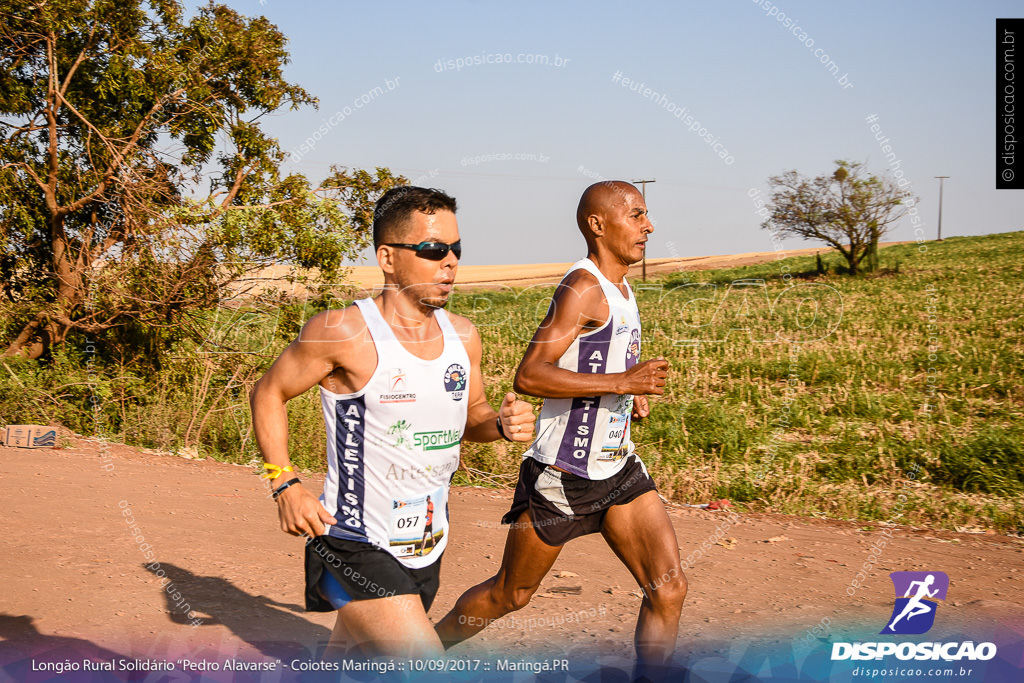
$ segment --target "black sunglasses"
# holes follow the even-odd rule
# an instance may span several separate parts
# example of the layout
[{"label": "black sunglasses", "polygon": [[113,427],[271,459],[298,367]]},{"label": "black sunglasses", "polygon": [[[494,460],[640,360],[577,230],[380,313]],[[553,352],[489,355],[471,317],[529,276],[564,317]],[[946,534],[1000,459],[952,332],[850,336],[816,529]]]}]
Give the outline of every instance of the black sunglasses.
[{"label": "black sunglasses", "polygon": [[386,246],[409,249],[413,250],[421,258],[434,261],[439,261],[444,259],[450,250],[458,260],[461,256],[461,239],[451,244],[441,242],[425,241],[417,244],[397,243],[385,243]]}]

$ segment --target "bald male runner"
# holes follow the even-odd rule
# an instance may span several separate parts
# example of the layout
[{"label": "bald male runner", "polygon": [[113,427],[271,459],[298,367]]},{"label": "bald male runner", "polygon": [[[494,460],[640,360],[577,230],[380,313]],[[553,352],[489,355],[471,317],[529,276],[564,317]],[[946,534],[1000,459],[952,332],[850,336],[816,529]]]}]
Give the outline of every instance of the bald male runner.
[{"label": "bald male runner", "polygon": [[[480,368],[482,347],[476,328],[465,318],[444,311],[454,283],[461,250],[455,200],[439,190],[401,186],[384,194],[375,206],[373,234],[378,262],[384,273],[385,288],[379,296],[315,315],[253,388],[251,402],[256,437],[272,481],[282,530],[305,538],[306,608],[312,611],[337,611],[337,621],[323,658],[340,658],[350,640],[364,656],[434,657],[443,654],[443,646],[426,614],[438,590],[440,560],[448,541],[448,490],[458,465],[461,440],[487,442],[503,437],[528,443],[534,434],[532,408],[509,391],[496,413],[487,402]],[[319,500],[290,473],[286,402],[318,384],[326,427],[328,471]]]},{"label": "bald male runner", "polygon": [[649,415],[648,395],[663,394],[669,364],[662,358],[640,362],[640,320],[635,298],[624,278],[630,265],[642,259],[648,235],[653,231],[641,193],[627,182],[610,181],[588,186],[580,201],[576,219],[587,245],[587,257],[573,265],[558,286],[546,316],[529,345],[516,375],[515,391],[544,398],[536,440],[524,456],[511,508],[501,521],[511,525],[498,575],[466,591],[436,629],[447,648],[473,635],[490,622],[526,605],[555,561],[565,543],[578,536],[600,532],[645,593],[636,626],[637,678],[644,679],[666,664],[674,650],[687,583],[681,569],[675,533],[654,484],[630,441],[630,421]]}]

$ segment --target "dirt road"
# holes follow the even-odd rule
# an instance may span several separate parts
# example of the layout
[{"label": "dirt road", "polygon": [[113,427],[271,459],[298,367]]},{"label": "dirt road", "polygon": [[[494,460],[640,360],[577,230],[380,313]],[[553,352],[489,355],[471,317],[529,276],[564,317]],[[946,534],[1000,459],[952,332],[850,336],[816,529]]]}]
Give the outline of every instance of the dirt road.
[{"label": "dirt road", "polygon": [[[72,436],[68,448],[35,450],[0,448],[0,510],[7,536],[0,569],[0,663],[7,680],[50,680],[51,673],[30,673],[49,661],[120,660],[176,662],[178,681],[201,676],[238,681],[239,672],[184,672],[182,660],[268,662],[278,668],[250,680],[292,680],[291,663],[314,661],[332,626],[333,615],[305,613],[302,607],[302,541],[278,531],[275,508],[253,468],[181,458]],[[996,640],[1001,652],[993,662],[1021,672],[1024,636],[1024,540],[994,535],[972,535],[792,517],[673,507],[671,513],[690,585],[678,642],[677,664],[694,672],[752,670],[762,680],[772,680],[770,668],[801,662],[800,680],[848,679],[853,662],[828,662],[830,641],[875,639],[892,611],[894,594],[888,572],[900,570],[944,571],[950,578],[949,592],[928,635],[902,638]],[[488,664],[569,657],[578,671],[545,680],[574,680],[601,665],[605,680],[621,680],[630,664],[635,616],[640,600],[636,585],[598,535],[569,543],[532,603],[451,652],[454,656]],[[500,559],[505,533],[497,524],[512,495],[508,490],[461,488],[452,493],[452,538],[442,567],[442,587],[429,617],[437,621],[463,590],[493,574]],[[130,671],[77,680],[123,680],[146,673]],[[817,665],[846,666],[844,676],[812,672]],[[501,680],[529,680],[532,674],[519,672]],[[852,584],[865,565],[870,569],[858,585]],[[984,680],[1002,680],[993,668]]]}]

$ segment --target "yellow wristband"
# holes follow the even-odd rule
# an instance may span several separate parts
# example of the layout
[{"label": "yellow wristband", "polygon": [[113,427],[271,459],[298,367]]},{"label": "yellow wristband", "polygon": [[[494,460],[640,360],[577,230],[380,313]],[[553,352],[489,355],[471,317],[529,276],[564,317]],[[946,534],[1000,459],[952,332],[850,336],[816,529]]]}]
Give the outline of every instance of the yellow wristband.
[{"label": "yellow wristband", "polygon": [[281,467],[270,463],[265,463],[263,468],[267,471],[260,477],[265,479],[274,480],[281,476],[282,473],[287,472],[292,472],[294,471],[292,466]]}]

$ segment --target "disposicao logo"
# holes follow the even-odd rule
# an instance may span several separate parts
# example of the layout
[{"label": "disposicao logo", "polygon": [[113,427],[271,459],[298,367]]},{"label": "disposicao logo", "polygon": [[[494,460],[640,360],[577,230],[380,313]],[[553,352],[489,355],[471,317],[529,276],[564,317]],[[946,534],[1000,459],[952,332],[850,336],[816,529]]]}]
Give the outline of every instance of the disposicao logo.
[{"label": "disposicao logo", "polygon": [[893,612],[886,626],[880,634],[924,634],[933,627],[938,604],[937,601],[944,601],[949,587],[949,577],[941,571],[919,572],[902,571],[890,573],[890,577],[894,585],[896,598]]},{"label": "disposicao logo", "polygon": [[[945,600],[949,586],[949,578],[944,572],[936,571],[918,572],[892,572],[890,576],[895,590],[895,603],[892,613],[880,635],[913,635],[927,633],[934,624],[938,601]],[[993,659],[997,652],[996,645],[990,642],[975,643],[971,641],[958,642],[834,642],[831,654],[831,660],[879,660],[893,655],[900,660],[930,660],[957,661],[963,659],[972,661]]]}]

